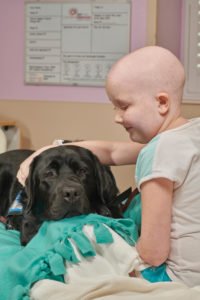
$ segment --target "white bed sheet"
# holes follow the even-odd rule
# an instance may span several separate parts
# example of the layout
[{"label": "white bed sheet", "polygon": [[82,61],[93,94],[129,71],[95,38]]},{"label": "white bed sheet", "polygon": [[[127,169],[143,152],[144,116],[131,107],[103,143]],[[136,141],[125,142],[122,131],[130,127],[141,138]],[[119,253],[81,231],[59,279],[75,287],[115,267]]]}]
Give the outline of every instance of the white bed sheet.
[{"label": "white bed sheet", "polygon": [[131,299],[138,300],[163,300],[167,299],[184,300],[200,300],[200,287],[189,288],[182,284],[173,282],[151,283],[139,278],[129,277],[129,272],[133,270],[140,270],[146,267],[140,259],[135,248],[126,243],[119,235],[112,231],[114,243],[108,244],[96,244],[92,226],[86,225],[84,231],[90,239],[96,251],[96,256],[88,259],[81,257],[74,244],[75,251],[81,262],[77,264],[66,263],[66,268],[65,283],[45,279],[35,283],[30,292],[30,296],[31,300],[90,300],[94,299],[117,300]]}]

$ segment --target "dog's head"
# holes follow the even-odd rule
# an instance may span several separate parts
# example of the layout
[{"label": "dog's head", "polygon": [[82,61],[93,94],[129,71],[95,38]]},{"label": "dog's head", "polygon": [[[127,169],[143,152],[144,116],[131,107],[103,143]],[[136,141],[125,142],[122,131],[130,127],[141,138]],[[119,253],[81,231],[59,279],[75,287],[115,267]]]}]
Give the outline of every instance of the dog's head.
[{"label": "dog's head", "polygon": [[70,146],[62,146],[46,150],[34,159],[30,167],[29,175],[26,181],[26,188],[27,199],[25,205],[25,215],[35,218],[41,222],[44,220],[56,220],[77,215],[92,213],[96,213],[109,216],[117,217],[121,216],[113,204],[118,192],[115,180],[112,173],[108,167],[101,164],[96,156],[90,151],[81,147],[69,145]]}]

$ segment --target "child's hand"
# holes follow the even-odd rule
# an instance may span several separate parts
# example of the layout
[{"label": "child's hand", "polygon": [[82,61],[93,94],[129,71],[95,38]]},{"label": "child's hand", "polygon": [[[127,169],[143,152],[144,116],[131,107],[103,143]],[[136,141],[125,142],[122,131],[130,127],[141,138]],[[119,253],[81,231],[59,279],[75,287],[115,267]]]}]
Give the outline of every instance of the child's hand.
[{"label": "child's hand", "polygon": [[18,171],[17,176],[18,181],[24,186],[25,184],[26,178],[28,177],[29,171],[29,167],[32,161],[35,156],[33,155],[36,153],[33,153],[33,154],[26,159],[26,160],[21,163],[20,168]]},{"label": "child's hand", "polygon": [[18,171],[17,176],[18,181],[24,186],[25,186],[25,182],[27,177],[28,177],[30,164],[31,164],[34,158],[44,151],[50,148],[55,147],[55,145],[51,145],[42,148],[38,150],[31,155],[24,161],[21,163],[20,168]]}]

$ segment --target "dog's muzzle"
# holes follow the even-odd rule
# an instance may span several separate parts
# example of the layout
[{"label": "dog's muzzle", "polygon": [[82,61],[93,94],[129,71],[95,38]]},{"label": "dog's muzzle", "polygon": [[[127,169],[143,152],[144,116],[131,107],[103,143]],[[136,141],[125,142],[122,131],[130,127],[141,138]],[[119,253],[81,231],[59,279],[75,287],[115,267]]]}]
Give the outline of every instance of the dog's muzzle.
[{"label": "dog's muzzle", "polygon": [[83,196],[83,188],[82,190],[81,186],[75,186],[73,187],[65,187],[63,190],[63,199],[68,203],[74,203],[74,204],[80,200],[81,196]]}]

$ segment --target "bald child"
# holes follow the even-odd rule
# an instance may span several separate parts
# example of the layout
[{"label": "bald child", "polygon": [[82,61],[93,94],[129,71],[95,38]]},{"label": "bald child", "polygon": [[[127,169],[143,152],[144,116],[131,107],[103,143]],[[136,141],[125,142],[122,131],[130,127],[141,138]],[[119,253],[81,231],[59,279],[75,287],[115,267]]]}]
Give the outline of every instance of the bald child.
[{"label": "bald child", "polygon": [[[200,176],[199,168],[200,164],[200,118],[188,120],[181,115],[181,105],[185,76],[183,67],[179,60],[168,50],[157,46],[151,46],[139,49],[127,55],[114,64],[107,77],[106,86],[107,94],[115,109],[115,122],[123,126],[128,133],[131,141],[127,142],[90,141],[80,142],[76,144],[89,149],[95,153],[103,163],[113,165],[136,164],[136,170],[135,179],[137,187],[141,193],[142,213],[142,219],[141,234],[136,246],[140,256],[146,263],[154,267],[166,265],[165,280],[180,281],[191,287],[200,283],[200,261],[199,257],[200,249]],[[23,185],[28,173],[29,165],[33,157],[53,145],[50,145],[39,150],[21,165],[18,175],[19,180]],[[154,269],[152,268],[145,278],[150,281]],[[159,278],[155,281],[163,280]]]}]

